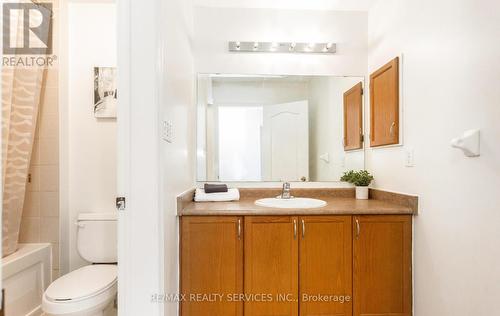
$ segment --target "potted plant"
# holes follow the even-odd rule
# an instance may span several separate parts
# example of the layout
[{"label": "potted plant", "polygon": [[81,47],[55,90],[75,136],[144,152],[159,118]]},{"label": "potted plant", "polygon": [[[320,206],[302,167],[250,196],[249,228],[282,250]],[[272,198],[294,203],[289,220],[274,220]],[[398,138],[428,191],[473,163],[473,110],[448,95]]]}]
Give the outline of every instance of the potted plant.
[{"label": "potted plant", "polygon": [[356,171],[352,170],[345,172],[343,176],[342,175],[341,180],[352,184],[356,186],[356,199],[368,199],[368,191],[369,193],[368,187],[374,178],[368,171],[364,170]]}]

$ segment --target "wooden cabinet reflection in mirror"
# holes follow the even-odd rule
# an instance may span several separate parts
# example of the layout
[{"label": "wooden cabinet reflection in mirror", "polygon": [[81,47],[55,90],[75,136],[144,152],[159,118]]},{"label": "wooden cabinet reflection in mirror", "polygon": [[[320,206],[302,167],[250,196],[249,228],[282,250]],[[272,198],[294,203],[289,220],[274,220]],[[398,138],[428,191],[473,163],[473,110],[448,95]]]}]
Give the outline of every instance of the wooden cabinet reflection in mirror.
[{"label": "wooden cabinet reflection in mirror", "polygon": [[363,90],[362,83],[360,82],[344,93],[344,150],[346,151],[355,150],[363,148],[363,138],[362,103]]}]

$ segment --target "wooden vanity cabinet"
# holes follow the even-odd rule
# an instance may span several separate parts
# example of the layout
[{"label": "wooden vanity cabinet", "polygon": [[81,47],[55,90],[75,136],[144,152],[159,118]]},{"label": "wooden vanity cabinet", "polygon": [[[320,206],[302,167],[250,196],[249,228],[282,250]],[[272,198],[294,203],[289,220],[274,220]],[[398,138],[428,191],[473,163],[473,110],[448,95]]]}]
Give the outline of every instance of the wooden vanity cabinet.
[{"label": "wooden vanity cabinet", "polygon": [[219,294],[230,295],[243,293],[243,239],[242,232],[243,218],[231,216],[183,216],[181,222],[181,293],[186,295],[180,306],[182,316],[243,316],[243,301],[238,301],[218,298],[213,301],[209,301],[204,297],[196,297],[192,300],[191,295],[204,294]]},{"label": "wooden vanity cabinet", "polygon": [[[412,296],[412,215],[310,216],[182,216],[181,221],[181,294],[244,294],[246,299],[235,302],[226,300],[211,302],[183,301],[181,305],[181,316],[299,316],[328,315],[345,316],[411,316]],[[351,297],[342,303],[334,298],[338,296]],[[319,295],[328,297],[327,301],[314,299]]]},{"label": "wooden vanity cabinet", "polygon": [[[300,263],[299,283],[300,287],[300,316],[328,315],[347,316],[352,315],[352,235],[351,216],[306,216],[300,218],[300,249],[299,253]],[[321,294],[322,300],[317,300]]]},{"label": "wooden vanity cabinet", "polygon": [[412,219],[410,215],[376,215],[372,216],[354,216],[353,221],[353,264],[354,316],[365,316],[369,315],[386,316],[411,316],[412,304]]},{"label": "wooden vanity cabinet", "polygon": [[[245,216],[244,240],[245,258],[244,280],[245,294],[255,296],[244,304],[244,316],[266,316],[270,315],[283,316],[298,316],[298,218],[293,216]],[[260,297],[256,296],[262,294],[272,296]]]}]

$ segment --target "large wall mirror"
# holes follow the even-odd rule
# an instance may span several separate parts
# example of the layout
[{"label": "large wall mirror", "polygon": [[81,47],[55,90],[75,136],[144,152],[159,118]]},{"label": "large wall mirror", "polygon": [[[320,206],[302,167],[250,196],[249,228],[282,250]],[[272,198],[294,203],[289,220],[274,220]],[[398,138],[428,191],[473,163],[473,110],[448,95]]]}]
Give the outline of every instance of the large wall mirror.
[{"label": "large wall mirror", "polygon": [[255,75],[199,74],[197,85],[197,181],[245,182],[250,181],[338,181],[345,170],[364,168],[363,122],[363,77],[308,76],[286,75]]}]

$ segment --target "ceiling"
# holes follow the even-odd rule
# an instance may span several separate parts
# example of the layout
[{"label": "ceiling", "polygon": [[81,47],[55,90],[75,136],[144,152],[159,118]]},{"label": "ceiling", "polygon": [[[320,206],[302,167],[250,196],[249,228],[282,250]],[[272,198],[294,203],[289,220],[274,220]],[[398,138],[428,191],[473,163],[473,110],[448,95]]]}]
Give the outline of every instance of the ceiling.
[{"label": "ceiling", "polygon": [[318,10],[328,10],[351,11],[367,11],[376,0],[193,0],[195,6],[214,7],[243,8],[257,8],[280,9],[289,9]]}]

